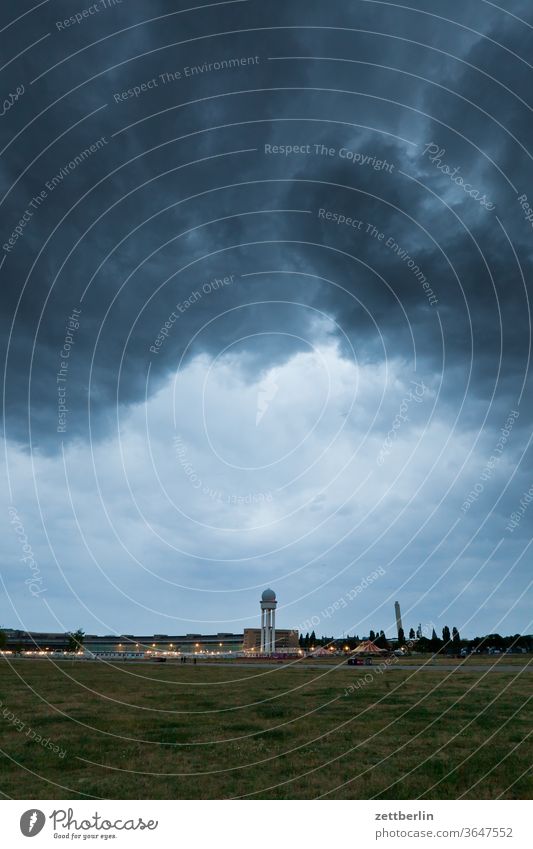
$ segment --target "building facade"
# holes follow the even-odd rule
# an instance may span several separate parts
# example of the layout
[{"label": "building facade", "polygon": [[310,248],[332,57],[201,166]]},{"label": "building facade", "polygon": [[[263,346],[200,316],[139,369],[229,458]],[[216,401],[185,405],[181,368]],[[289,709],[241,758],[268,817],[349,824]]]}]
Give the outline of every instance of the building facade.
[{"label": "building facade", "polygon": [[[297,653],[299,649],[298,630],[276,629],[275,634],[275,645],[274,652],[287,653]],[[249,653],[263,653],[261,641],[262,633],[262,628],[245,628],[244,632],[243,651]]]},{"label": "building facade", "polygon": [[[87,634],[84,638],[83,645],[84,649],[95,654],[111,652],[116,653],[170,653],[207,655],[226,654],[234,654],[243,650],[244,633],[237,634],[221,632],[215,634],[205,635],[194,633],[183,635],[108,635],[100,636]],[[6,630],[6,649],[12,651],[65,651],[69,644],[69,633],[30,632]]]},{"label": "building facade", "polygon": [[[83,649],[87,655],[126,655],[130,656],[163,655],[237,656],[243,653],[271,654],[279,652],[294,653],[299,649],[298,630],[276,630],[275,621],[276,598],[273,590],[268,589],[263,592],[261,599],[261,628],[248,628],[242,633],[219,632],[215,634],[190,633],[185,635],[168,635],[164,634],[144,635],[127,634],[102,636],[86,634],[83,640]],[[5,629],[6,650],[13,652],[64,652],[69,648],[70,633],[31,632]]]}]

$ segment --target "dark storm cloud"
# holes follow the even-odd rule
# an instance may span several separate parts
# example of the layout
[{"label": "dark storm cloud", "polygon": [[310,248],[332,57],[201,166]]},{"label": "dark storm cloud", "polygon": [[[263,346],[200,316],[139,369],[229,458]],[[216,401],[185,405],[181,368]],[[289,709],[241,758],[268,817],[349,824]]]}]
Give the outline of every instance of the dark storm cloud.
[{"label": "dark storm cloud", "polygon": [[[321,188],[318,203],[335,207],[374,223],[381,231],[392,236],[413,257],[437,294],[445,344],[446,369],[442,395],[454,404],[465,393],[469,377],[469,404],[478,396],[489,402],[495,389],[499,416],[520,397],[530,346],[529,305],[515,251],[527,271],[530,258],[530,232],[505,175],[519,188],[531,176],[531,161],[510,133],[523,143],[531,129],[531,111],[486,76],[504,51],[488,40],[468,38],[472,43],[462,52],[463,64],[428,51],[417,52],[414,66],[412,45],[390,48],[383,64],[408,70],[408,76],[359,68],[355,87],[352,67],[342,63],[309,63],[307,83],[370,92],[381,78],[380,94],[406,104],[400,119],[394,109],[386,110],[388,130],[401,125],[402,135],[420,144],[416,154],[397,152],[398,168],[421,181],[427,189],[399,176],[394,179],[358,172],[355,186],[381,195],[379,201],[338,188]],[[420,367],[439,372],[442,367],[441,334],[435,316],[411,274],[374,239],[356,253],[382,273],[402,302],[415,337]],[[396,351],[403,350],[409,357],[411,344],[405,321],[395,306],[392,295],[363,272],[357,271],[357,287]],[[483,27],[489,39],[502,39],[507,48],[505,82],[524,95],[524,65],[508,51],[524,54],[524,30],[509,18],[503,27],[500,19]],[[464,194],[436,165],[443,161],[450,170],[458,167],[466,181],[493,200],[496,210],[490,213]],[[371,148],[380,158],[395,158],[375,134],[366,133],[357,149]],[[322,178],[337,184],[346,182],[346,169],[328,161],[322,168]],[[336,227],[335,245],[349,251],[354,241],[351,231]],[[435,165],[422,153],[423,146],[431,142],[443,152]],[[432,23],[427,41],[441,49],[442,26]],[[414,70],[439,85],[424,84],[412,78]],[[344,312],[340,299],[330,307],[336,316]],[[336,100],[347,114],[348,96]],[[328,113],[333,114],[335,100],[330,99]],[[333,227],[324,225],[325,241]],[[465,63],[482,68],[486,75],[474,70]],[[399,209],[393,211],[383,201],[393,203]],[[473,351],[472,374],[467,373]],[[333,55],[323,48],[318,55]],[[351,98],[358,106],[363,98]],[[481,86],[484,95],[475,97]],[[514,245],[509,244],[504,227]],[[414,114],[408,107],[420,109]]]},{"label": "dark storm cloud", "polygon": [[[85,40],[107,30],[82,31],[91,21],[49,37],[46,53],[25,64],[25,80],[48,66],[53,69],[37,82],[32,105],[56,100],[66,74],[75,91],[36,121],[10,149],[5,185],[9,189],[12,180],[38,155],[38,160],[11,191],[5,205],[5,220],[15,227],[33,197],[87,145],[103,136],[106,145],[70,174],[49,194],[40,210],[30,210],[31,220],[7,257],[5,271],[12,280],[5,313],[8,321],[35,256],[41,252],[23,293],[11,342],[8,385],[9,411],[15,423],[25,418],[27,379],[34,342],[36,351],[32,384],[34,439],[44,442],[54,417],[55,398],[45,375],[54,382],[66,319],[89,283],[69,376],[71,403],[80,409],[88,389],[88,361],[98,332],[102,335],[96,354],[92,395],[97,416],[115,403],[117,364],[129,331],[134,327],[121,382],[121,400],[142,399],[150,346],[173,306],[211,276],[227,276],[235,266],[245,272],[243,261],[225,253],[210,260],[200,258],[241,242],[276,239],[279,225],[267,216],[254,215],[246,227],[237,214],[275,207],[280,194],[257,182],[264,176],[248,163],[251,154],[231,152],[255,145],[245,130],[197,134],[215,124],[242,121],[242,104],[235,98],[226,109],[212,102],[176,111],[163,121],[155,118],[113,140],[111,133],[147,112],[156,112],[181,98],[191,100],[227,90],[225,74],[211,75],[208,82],[194,76],[194,84],[162,83],[159,75],[209,60],[255,55],[258,37],[249,36],[202,40],[177,51],[155,49],[174,40],[181,41],[244,26],[243,13],[226,6],[199,13],[200,23],[190,14],[147,25],[107,41],[54,68],[67,51],[80,50]],[[184,343],[219,307],[211,298],[192,311],[152,365],[154,379],[175,364]],[[155,79],[157,84],[143,100],[135,97],[116,103],[114,95]],[[200,340],[200,347],[217,350],[233,338],[231,330],[218,336],[216,328]],[[253,84],[253,70],[230,72],[237,88]],[[96,120],[89,118],[53,145],[58,134],[103,105]],[[217,187],[254,179],[256,188],[216,191]],[[236,286],[226,296],[225,310],[243,301]],[[262,285],[250,283],[244,300],[262,298]],[[82,415],[72,423],[71,433],[86,432]],[[45,10],[51,30],[61,7]],[[268,297],[283,296],[282,284],[272,287]],[[185,277],[174,277],[183,265],[192,268]],[[185,163],[208,158],[212,161],[184,168]],[[168,138],[190,135],[189,139],[168,144]],[[177,240],[175,235],[198,227],[194,232]],[[65,216],[60,228],[51,236],[52,229]],[[164,10],[150,6],[153,17]],[[18,120],[29,120],[29,114],[20,112]],[[241,313],[236,313],[236,328],[242,323]],[[260,326],[254,318],[248,333]],[[250,269],[256,262],[249,250]],[[225,219],[209,226],[205,221]],[[118,295],[122,283],[133,275]],[[197,194],[197,201],[183,200]]]},{"label": "dark storm cloud", "polygon": [[[57,414],[54,382],[66,320],[89,284],[70,365],[69,400],[75,410],[68,434],[86,433],[85,404],[92,353],[91,396],[94,427],[107,426],[117,397],[124,402],[143,400],[149,362],[153,388],[177,362],[190,338],[222,310],[233,310],[198,336],[190,352],[217,351],[240,336],[278,328],[306,335],[305,317],[288,308],[234,310],[248,300],[303,300],[334,316],[357,343],[359,356],[383,356],[372,317],[378,325],[388,352],[413,358],[413,334],[417,353],[435,372],[443,365],[437,313],[401,260],[374,237],[317,219],[322,207],[372,223],[415,261],[438,297],[448,364],[463,363],[475,347],[474,389],[489,393],[499,365],[499,308],[507,333],[503,370],[522,371],[528,342],[527,312],[523,287],[509,246],[493,215],[465,196],[421,154],[430,141],[446,149],[446,160],[494,200],[520,246],[529,238],[505,181],[469,140],[509,167],[509,179],[524,182],[528,164],[510,135],[464,99],[474,100],[524,141],[531,115],[517,99],[495,97],[502,89],[480,73],[438,51],[454,52],[484,70],[505,51],[469,31],[474,21],[465,11],[462,31],[432,16],[390,8],[383,18],[379,4],[356,4],[325,19],[323,3],[305,4],[305,27],[301,3],[287,4],[279,15],[255,3],[230,4],[134,26],[147,17],[138,6],[125,14],[109,10],[58,33],[56,22],[73,10],[65,3],[51,5],[12,28],[17,48],[48,31],[52,35],[10,68],[8,88],[51,67],[7,118],[11,132],[20,130],[36,113],[72,87],[76,90],[31,124],[9,149],[2,174],[5,188],[38,156],[4,203],[6,238],[35,194],[79,152],[102,136],[106,143],[51,192],[5,260],[7,326],[32,263],[62,216],[68,216],[40,253],[18,309],[8,363],[9,422],[23,441],[30,358],[35,344],[31,385],[33,437],[47,444]],[[155,358],[148,350],[173,308],[211,278],[271,269],[297,270],[334,280],[347,291],[301,277],[251,277],[199,302],[181,318]],[[393,164],[395,174],[353,165],[338,156],[264,156],[264,143],[342,146]],[[524,48],[524,28],[497,12],[485,10],[483,31],[519,54]],[[259,55],[260,65],[184,78],[184,68],[233,57]],[[262,346],[265,367],[292,352],[295,341]],[[520,62],[505,52],[506,84],[520,91]],[[293,56],[356,58],[357,62],[267,61],[268,57]],[[153,80],[151,88],[115,103],[123,91]],[[169,12],[164,3],[150,4],[151,20]],[[296,89],[215,97],[244,89],[286,89]],[[205,38],[209,34],[271,27],[276,29]],[[426,77],[462,95],[457,96],[417,79]],[[310,210],[309,214],[257,212],[270,209]],[[127,25],[128,32],[85,46]],[[160,75],[178,72],[182,79],[163,83]],[[482,252],[501,295],[499,306]],[[465,224],[448,211],[438,197],[444,197]],[[443,252],[450,253],[462,290]],[[399,171],[420,179],[435,196]],[[210,127],[234,123],[239,127],[209,131]],[[113,137],[115,131],[140,120],[136,126]],[[229,247],[264,241],[266,246]],[[117,364],[124,353],[119,387]],[[56,143],[52,140],[81,120]],[[449,51],[451,33],[460,34]],[[465,227],[472,228],[479,251]],[[318,249],[298,242],[320,243]]]}]

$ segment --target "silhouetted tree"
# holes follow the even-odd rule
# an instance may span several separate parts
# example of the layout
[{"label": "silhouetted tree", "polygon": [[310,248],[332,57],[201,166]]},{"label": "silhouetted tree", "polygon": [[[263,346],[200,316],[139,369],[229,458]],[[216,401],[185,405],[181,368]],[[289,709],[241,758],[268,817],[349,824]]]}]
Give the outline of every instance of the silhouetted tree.
[{"label": "silhouetted tree", "polygon": [[382,649],[390,650],[390,646],[383,630],[381,630],[379,634],[374,641],[376,646]]},{"label": "silhouetted tree", "polygon": [[442,639],[445,646],[450,643],[451,637],[449,628],[446,624],[443,628],[442,633]]},{"label": "silhouetted tree", "polygon": [[505,642],[503,637],[499,634],[489,634],[483,638],[482,647],[486,649],[491,648],[495,648],[501,650],[505,649]]},{"label": "silhouetted tree", "polygon": [[405,644],[405,638],[404,629],[399,627],[398,632],[398,645],[402,646],[403,645]]},{"label": "silhouetted tree", "polygon": [[0,650],[6,649],[5,648],[7,644],[7,639],[5,631],[1,628],[0,629]]},{"label": "silhouetted tree", "polygon": [[67,651],[74,653],[79,651],[83,646],[85,633],[82,629],[78,629],[75,633],[69,633],[69,637],[68,642]]},{"label": "silhouetted tree", "polygon": [[431,640],[429,641],[430,645],[430,650],[434,653],[439,652],[442,647],[442,641],[438,637],[434,628],[433,627]]},{"label": "silhouetted tree", "polygon": [[410,640],[414,640],[416,636],[414,628],[411,628],[409,632],[409,638]]},{"label": "silhouetted tree", "polygon": [[461,643],[460,635],[458,630],[455,626],[452,629],[452,641],[455,649],[460,649]]},{"label": "silhouetted tree", "polygon": [[422,636],[422,629],[421,622],[418,626],[416,634],[416,636],[419,640]]},{"label": "silhouetted tree", "polygon": [[316,637],[314,629],[310,636],[310,643],[311,647],[314,647],[316,644]]},{"label": "silhouetted tree", "polygon": [[422,636],[417,640],[416,650],[420,652],[427,653],[432,651],[432,641],[426,637]]}]

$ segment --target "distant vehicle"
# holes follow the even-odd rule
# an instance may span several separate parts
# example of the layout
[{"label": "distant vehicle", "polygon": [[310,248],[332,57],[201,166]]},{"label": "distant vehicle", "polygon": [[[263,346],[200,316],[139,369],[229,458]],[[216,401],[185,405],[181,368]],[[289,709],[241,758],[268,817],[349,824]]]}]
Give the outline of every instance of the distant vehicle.
[{"label": "distant vehicle", "polygon": [[167,658],[165,657],[155,657],[154,660],[156,662],[166,662]]},{"label": "distant vehicle", "polygon": [[347,660],[347,665],[372,665],[372,659],[370,658],[352,657]]}]

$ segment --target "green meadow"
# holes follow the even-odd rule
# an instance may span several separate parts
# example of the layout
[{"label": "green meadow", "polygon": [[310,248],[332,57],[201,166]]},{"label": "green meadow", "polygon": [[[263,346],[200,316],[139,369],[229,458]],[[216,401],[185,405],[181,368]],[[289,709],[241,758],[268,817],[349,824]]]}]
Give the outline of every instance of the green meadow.
[{"label": "green meadow", "polygon": [[447,669],[446,664],[421,671],[390,668],[383,673],[373,667],[296,666],[245,667],[241,665],[119,664],[68,661],[57,663],[46,660],[0,660],[0,742],[1,750],[0,791],[7,798],[157,798],[362,799],[457,799],[529,798],[533,792],[531,746],[533,675],[522,661],[511,671],[476,671]]}]

